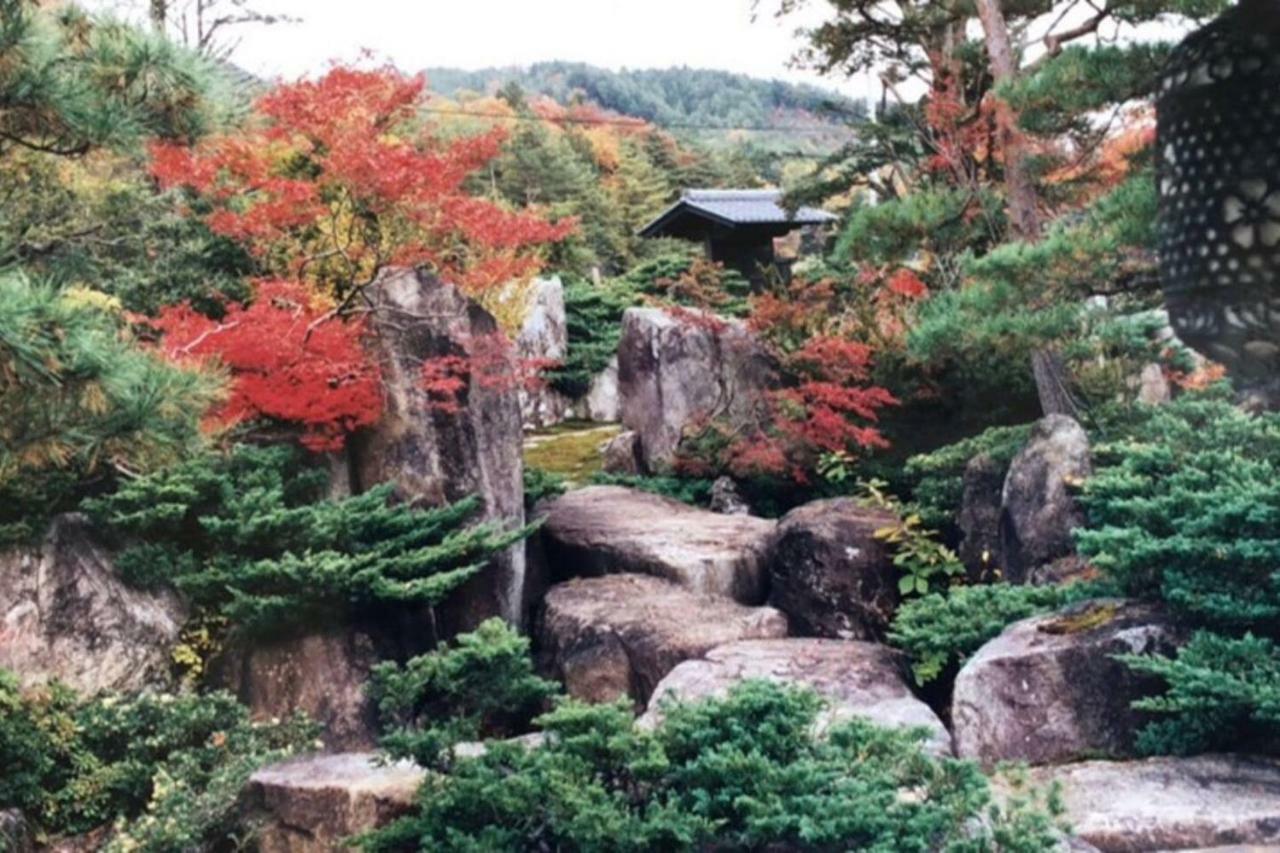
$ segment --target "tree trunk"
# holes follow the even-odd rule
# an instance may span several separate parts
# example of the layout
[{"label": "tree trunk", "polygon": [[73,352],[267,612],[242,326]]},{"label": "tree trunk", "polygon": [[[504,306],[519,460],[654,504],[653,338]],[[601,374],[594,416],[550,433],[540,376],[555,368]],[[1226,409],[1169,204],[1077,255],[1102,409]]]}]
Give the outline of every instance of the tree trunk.
[{"label": "tree trunk", "polygon": [[149,5],[149,15],[153,29],[159,33],[165,33],[166,25],[167,12],[169,0],[150,0]]},{"label": "tree trunk", "polygon": [[1078,419],[1080,414],[1079,406],[1071,394],[1068,386],[1065,367],[1059,354],[1051,349],[1046,348],[1034,352],[1032,356],[1032,367],[1043,415],[1058,414],[1067,415]]},{"label": "tree trunk", "polygon": [[[1034,242],[1039,239],[1041,232],[1036,190],[1028,166],[1028,156],[1023,139],[1016,125],[1016,115],[1005,103],[998,106],[997,127],[1004,155],[1004,165],[1007,190],[1007,205],[1014,235],[1020,240]],[[999,0],[976,0],[978,14],[982,23],[991,72],[997,85],[1013,80],[1018,70],[1011,43],[1008,28]]]}]

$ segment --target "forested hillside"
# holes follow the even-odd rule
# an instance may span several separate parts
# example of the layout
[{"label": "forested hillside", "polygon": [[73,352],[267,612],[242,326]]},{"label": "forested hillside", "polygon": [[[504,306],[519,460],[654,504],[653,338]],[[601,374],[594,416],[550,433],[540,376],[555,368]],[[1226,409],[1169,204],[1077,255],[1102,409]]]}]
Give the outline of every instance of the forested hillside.
[{"label": "forested hillside", "polygon": [[743,139],[767,148],[793,147],[808,151],[827,149],[841,140],[841,128],[866,116],[866,105],[831,90],[717,70],[683,68],[611,70],[580,63],[546,62],[524,67],[497,67],[470,71],[438,67],[425,69],[433,91],[452,97],[467,92],[492,94],[513,83],[529,94],[543,95],[565,104],[585,101],[620,114],[640,118],[669,130],[679,130],[702,139]]}]

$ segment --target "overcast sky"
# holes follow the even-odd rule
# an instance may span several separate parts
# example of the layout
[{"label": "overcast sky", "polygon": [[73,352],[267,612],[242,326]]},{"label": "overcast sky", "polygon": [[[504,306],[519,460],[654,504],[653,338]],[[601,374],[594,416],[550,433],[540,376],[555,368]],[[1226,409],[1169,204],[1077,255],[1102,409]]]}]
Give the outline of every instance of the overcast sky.
[{"label": "overcast sky", "polygon": [[[762,77],[815,83],[856,95],[871,91],[869,81],[830,79],[787,67],[789,59],[801,43],[793,31],[806,20],[813,21],[823,7],[779,21],[772,14],[777,0],[762,0],[760,13],[753,21],[752,0],[421,0],[254,0],[255,8],[297,16],[302,23],[241,29],[242,43],[232,58],[249,70],[262,75],[293,77],[323,69],[329,60],[354,58],[365,48],[410,72],[431,65],[477,68],[559,59],[581,61],[609,68],[687,66],[732,70]],[[120,6],[120,0],[87,0],[90,7]],[[141,0],[126,0],[140,9],[146,6]]]}]

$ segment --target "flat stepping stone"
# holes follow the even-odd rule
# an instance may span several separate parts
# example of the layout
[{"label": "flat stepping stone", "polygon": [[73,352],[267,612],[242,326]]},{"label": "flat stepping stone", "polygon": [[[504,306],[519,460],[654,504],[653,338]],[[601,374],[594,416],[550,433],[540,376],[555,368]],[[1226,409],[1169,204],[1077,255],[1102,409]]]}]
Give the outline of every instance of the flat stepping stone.
[{"label": "flat stepping stone", "polygon": [[586,701],[607,702],[625,696],[645,704],[659,681],[681,662],[702,656],[714,648],[736,640],[781,638],[787,635],[787,617],[770,607],[747,607],[723,597],[692,592],[674,583],[645,575],[625,574],[572,580],[549,589],[539,616],[536,630],[542,667],[562,679],[570,695]]},{"label": "flat stepping stone", "polygon": [[411,811],[426,771],[408,762],[383,763],[375,752],[308,755],[262,768],[252,775],[241,796],[248,819],[262,827],[255,840],[261,853],[317,853],[345,849],[346,838],[378,828]]},{"label": "flat stepping stone", "polygon": [[699,659],[686,661],[673,669],[657,686],[640,724],[654,727],[663,716],[663,705],[670,699],[686,701],[725,696],[732,686],[746,680],[765,680],[779,684],[812,689],[830,704],[819,720],[822,729],[853,718],[861,718],[886,727],[919,727],[930,732],[925,749],[934,754],[951,754],[951,737],[936,714],[910,691],[905,678],[905,662],[899,652],[871,642],[802,638],[737,641],[712,649]]},{"label": "flat stepping stone", "polygon": [[570,492],[546,504],[543,513],[546,520],[541,532],[548,563],[555,578],[567,578],[622,573],[644,574],[669,580],[693,592],[726,596],[745,604],[763,604],[766,591],[769,542],[776,525],[770,520],[741,515],[723,515],[696,508],[659,495],[616,486],[594,486]]},{"label": "flat stepping stone", "polygon": [[[1065,812],[1063,817],[1074,835],[1105,853],[1143,853],[1147,851],[1224,849],[1245,850],[1275,850],[1280,843],[1280,761],[1229,755],[1206,755],[1186,758],[1164,757],[1127,762],[1092,761],[1055,767],[1034,768],[1026,772],[1026,784],[1044,791],[1057,782]],[[997,792],[1009,792],[1008,779],[996,779]]]}]

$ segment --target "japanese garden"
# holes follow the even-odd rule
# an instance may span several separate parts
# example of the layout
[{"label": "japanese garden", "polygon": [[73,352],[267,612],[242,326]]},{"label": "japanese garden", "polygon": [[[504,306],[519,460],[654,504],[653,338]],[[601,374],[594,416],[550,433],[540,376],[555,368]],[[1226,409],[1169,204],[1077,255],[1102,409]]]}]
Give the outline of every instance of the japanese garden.
[{"label": "japanese garden", "polygon": [[[547,0],[546,33],[514,33],[515,0],[476,0],[470,12],[389,0],[367,4],[254,0],[0,0],[0,853],[422,851],[1007,853],[1280,850],[1280,0],[714,0],[726,30],[695,36],[709,50],[746,32],[774,33],[786,55],[765,75],[705,67],[700,54],[642,69],[555,54],[513,65],[497,46],[575,26],[575,0]],[[411,56],[350,40],[299,75],[270,64],[306,43],[308,21],[365,15],[390,38],[401,14],[491,62],[455,67],[425,48]],[[611,31],[583,12],[572,38],[655,49],[685,4],[654,0],[652,33]]]}]

